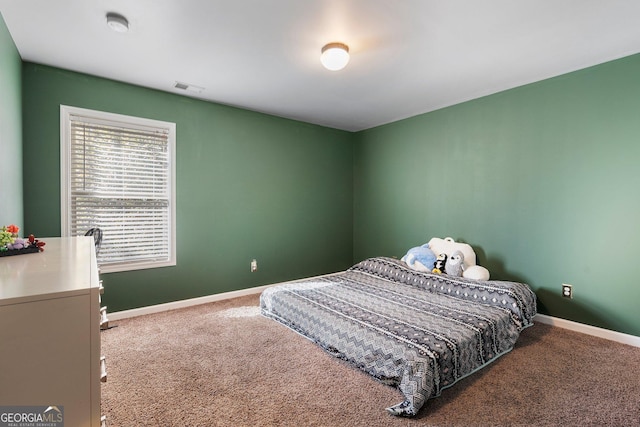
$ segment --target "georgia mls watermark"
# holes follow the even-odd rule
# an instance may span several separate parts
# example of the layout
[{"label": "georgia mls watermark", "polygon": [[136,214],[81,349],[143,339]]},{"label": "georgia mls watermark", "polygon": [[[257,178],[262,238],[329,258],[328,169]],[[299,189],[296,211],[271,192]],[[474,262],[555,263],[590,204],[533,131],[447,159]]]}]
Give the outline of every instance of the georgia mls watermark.
[{"label": "georgia mls watermark", "polygon": [[0,427],[64,427],[64,410],[63,406],[0,406]]}]

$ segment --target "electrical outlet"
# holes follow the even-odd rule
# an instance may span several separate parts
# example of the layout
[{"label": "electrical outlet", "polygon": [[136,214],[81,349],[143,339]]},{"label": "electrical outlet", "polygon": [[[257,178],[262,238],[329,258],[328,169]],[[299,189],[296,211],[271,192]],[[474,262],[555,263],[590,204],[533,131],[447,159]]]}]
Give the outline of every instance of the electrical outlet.
[{"label": "electrical outlet", "polygon": [[257,260],[255,259],[254,258],[251,262],[250,266],[250,270],[251,272],[255,272],[256,271],[258,267],[257,266]]},{"label": "electrical outlet", "polygon": [[572,289],[572,285],[568,284],[562,284],[562,296],[566,298],[572,299],[573,295]]}]

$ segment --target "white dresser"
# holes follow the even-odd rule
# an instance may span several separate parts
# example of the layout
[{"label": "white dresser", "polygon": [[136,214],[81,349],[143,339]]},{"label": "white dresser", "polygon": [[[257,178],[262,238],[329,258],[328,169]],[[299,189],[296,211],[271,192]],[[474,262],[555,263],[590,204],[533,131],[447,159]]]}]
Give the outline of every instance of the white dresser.
[{"label": "white dresser", "polygon": [[63,406],[64,425],[71,427],[100,427],[100,386],[105,367],[101,365],[100,340],[100,288],[93,237],[72,237],[68,238],[38,238],[46,243],[45,252],[5,257],[0,257],[0,406]]}]

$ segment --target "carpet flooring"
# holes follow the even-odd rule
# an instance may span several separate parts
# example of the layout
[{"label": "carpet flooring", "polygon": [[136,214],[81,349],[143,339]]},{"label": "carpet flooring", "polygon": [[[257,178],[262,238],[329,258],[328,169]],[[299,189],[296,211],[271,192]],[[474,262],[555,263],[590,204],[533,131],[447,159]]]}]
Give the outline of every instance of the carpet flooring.
[{"label": "carpet flooring", "polygon": [[385,408],[401,401],[403,396],[395,389],[377,382],[364,373],[329,355],[307,339],[274,321],[259,315],[257,294],[244,297],[112,322],[117,327],[101,332],[102,352],[107,358],[108,381],[102,385],[102,413],[107,414],[108,427],[162,426],[354,426],[640,426],[640,348],[630,346],[538,323],[523,331],[515,348],[488,367],[464,379],[426,403],[414,419],[396,418],[386,413]]}]

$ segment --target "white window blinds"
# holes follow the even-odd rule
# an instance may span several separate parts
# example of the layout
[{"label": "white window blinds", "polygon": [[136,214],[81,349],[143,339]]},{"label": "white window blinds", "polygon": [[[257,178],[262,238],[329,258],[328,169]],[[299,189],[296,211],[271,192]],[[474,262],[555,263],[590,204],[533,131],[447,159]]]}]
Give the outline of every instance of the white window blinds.
[{"label": "white window blinds", "polygon": [[68,171],[67,228],[65,235],[84,235],[90,228],[101,228],[103,237],[97,259],[103,271],[118,271],[164,265],[175,265],[173,184],[173,138],[175,134],[175,124],[77,109],[67,108],[66,126],[68,143],[66,167]]}]

